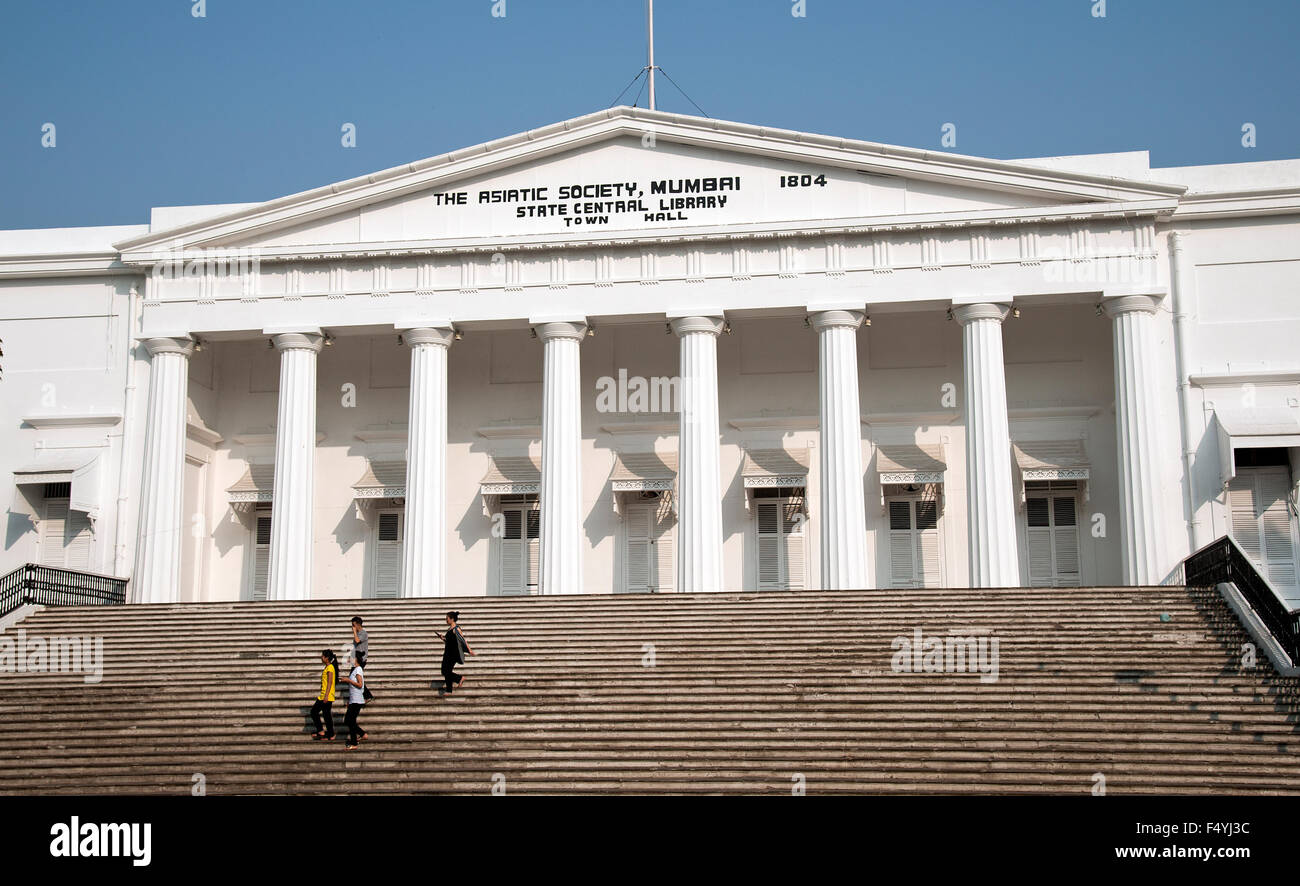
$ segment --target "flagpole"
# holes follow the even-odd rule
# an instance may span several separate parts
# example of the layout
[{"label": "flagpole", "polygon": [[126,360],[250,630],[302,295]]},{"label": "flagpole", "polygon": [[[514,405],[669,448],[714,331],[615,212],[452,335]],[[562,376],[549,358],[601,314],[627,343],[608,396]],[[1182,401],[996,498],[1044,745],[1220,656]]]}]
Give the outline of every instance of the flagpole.
[{"label": "flagpole", "polygon": [[656,110],[655,81],[654,42],[654,0],[648,0],[648,64],[647,68],[649,79],[649,109]]}]

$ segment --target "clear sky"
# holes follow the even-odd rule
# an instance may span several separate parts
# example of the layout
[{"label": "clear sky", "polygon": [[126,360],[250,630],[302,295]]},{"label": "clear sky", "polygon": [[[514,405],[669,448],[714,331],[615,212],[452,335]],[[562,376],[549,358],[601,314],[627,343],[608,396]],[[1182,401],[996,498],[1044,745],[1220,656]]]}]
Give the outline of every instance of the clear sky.
[{"label": "clear sky", "polygon": [[[194,17],[195,0],[0,0],[0,228],[145,223],[150,206],[266,200],[606,108],[645,62],[644,0],[204,0],[204,17]],[[1300,0],[1104,0],[1105,17],[1095,17],[1096,0],[802,0],[684,0],[656,0],[657,61],[711,117],[938,150],[944,123],[955,124],[958,153],[1004,158],[1147,149],[1157,167],[1300,157]],[[663,110],[698,113],[661,77],[657,102]],[[1242,147],[1242,125],[1255,124],[1257,147]],[[356,126],[356,148],[341,145],[343,124]],[[41,146],[46,123],[54,124],[55,147]]]}]

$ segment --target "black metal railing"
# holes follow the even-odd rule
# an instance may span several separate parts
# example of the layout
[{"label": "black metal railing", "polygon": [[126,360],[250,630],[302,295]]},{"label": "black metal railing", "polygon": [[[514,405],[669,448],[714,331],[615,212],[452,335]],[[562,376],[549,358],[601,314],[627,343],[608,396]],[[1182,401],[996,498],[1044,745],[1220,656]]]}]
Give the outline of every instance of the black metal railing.
[{"label": "black metal railing", "polygon": [[1190,587],[1212,587],[1220,583],[1230,583],[1235,586],[1291,660],[1292,665],[1300,665],[1300,610],[1291,610],[1272,586],[1230,536],[1224,536],[1189,556],[1184,563],[1185,582]]},{"label": "black metal railing", "polygon": [[4,617],[24,605],[62,606],[69,605],[116,605],[125,603],[127,579],[35,564],[27,564],[0,578],[0,617]]}]

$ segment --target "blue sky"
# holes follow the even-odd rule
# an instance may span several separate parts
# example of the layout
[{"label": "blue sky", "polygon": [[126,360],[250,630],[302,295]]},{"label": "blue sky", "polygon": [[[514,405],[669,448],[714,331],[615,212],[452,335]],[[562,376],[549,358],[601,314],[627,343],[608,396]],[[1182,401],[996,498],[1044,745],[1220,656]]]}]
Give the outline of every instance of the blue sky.
[{"label": "blue sky", "polygon": [[[5,0],[0,9],[0,228],[144,223],[150,206],[266,200],[608,107],[645,60],[644,0],[505,0],[505,18],[492,16],[493,0],[206,0],[205,18],[191,15],[195,0]],[[955,123],[958,153],[1004,158],[1147,149],[1157,167],[1300,157],[1299,1],[1288,0],[1106,0],[1106,17],[1093,17],[1094,0],[805,0],[805,17],[792,16],[795,0],[656,0],[657,62],[713,117],[938,150],[943,123]],[[688,101],[661,78],[659,108],[695,114]],[[357,127],[357,147],[342,148],[339,128],[350,121]],[[1256,126],[1257,147],[1241,146],[1243,123]],[[45,123],[55,123],[56,147],[41,147]]]}]

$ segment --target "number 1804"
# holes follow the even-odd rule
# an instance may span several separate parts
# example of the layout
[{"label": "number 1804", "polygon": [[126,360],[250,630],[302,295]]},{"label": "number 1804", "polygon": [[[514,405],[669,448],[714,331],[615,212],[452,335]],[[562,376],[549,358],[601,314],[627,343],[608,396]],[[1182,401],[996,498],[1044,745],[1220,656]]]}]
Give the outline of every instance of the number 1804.
[{"label": "number 1804", "polygon": [[827,183],[825,175],[798,174],[780,175],[780,187],[785,188],[810,187],[814,185],[825,187]]}]

